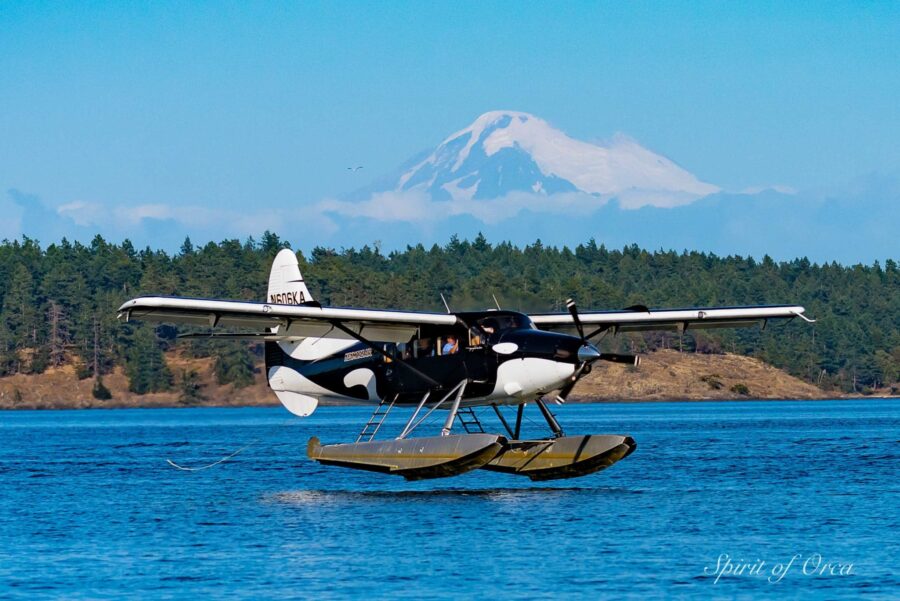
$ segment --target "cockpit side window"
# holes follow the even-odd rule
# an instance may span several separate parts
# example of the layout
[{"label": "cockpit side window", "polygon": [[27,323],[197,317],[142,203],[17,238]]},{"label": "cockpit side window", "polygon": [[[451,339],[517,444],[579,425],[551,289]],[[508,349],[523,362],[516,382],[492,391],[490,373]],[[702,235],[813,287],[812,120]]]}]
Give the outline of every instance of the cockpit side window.
[{"label": "cockpit side window", "polygon": [[501,329],[501,323],[499,319],[495,317],[489,317],[480,320],[478,322],[482,330],[489,334],[494,333]]}]

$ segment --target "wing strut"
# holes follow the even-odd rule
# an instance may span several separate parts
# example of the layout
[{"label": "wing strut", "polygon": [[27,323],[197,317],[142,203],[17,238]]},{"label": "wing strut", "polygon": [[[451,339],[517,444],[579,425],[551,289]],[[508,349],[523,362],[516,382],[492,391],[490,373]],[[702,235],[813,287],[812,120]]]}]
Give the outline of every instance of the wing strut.
[{"label": "wing strut", "polygon": [[597,328],[585,336],[586,339],[590,339],[599,334],[606,332],[611,326],[607,324],[608,325],[603,325]]}]

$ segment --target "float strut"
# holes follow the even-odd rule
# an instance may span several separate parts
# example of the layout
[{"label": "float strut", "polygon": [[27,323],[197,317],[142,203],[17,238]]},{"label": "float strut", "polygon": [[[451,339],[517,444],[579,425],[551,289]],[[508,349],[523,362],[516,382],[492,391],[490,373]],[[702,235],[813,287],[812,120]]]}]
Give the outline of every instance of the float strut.
[{"label": "float strut", "polygon": [[546,406],[542,399],[537,399],[536,403],[548,424],[553,432],[555,438],[559,438],[564,436],[564,432],[554,416]]},{"label": "float strut", "polygon": [[414,412],[405,425],[401,433],[397,438],[398,440],[404,438],[409,432],[412,428],[415,419],[427,401],[432,391],[428,391],[423,397]]},{"label": "float strut", "polygon": [[517,410],[516,422],[513,437],[514,440],[519,440],[520,436],[523,414],[526,403],[522,404],[518,405]]},{"label": "float strut", "polygon": [[[424,416],[420,418],[416,423],[410,426],[409,423],[412,423],[412,420],[409,421],[402,434],[398,439],[403,439],[407,436],[423,422],[437,409],[445,403],[452,395],[456,393],[457,389],[464,386],[467,381],[463,380],[458,385],[453,388],[440,400],[429,409]],[[427,400],[428,396],[427,394],[424,400]],[[424,405],[424,402],[420,402],[421,405]]]},{"label": "float strut", "polygon": [[448,415],[441,432],[441,436],[447,436],[449,435],[459,407],[461,399],[465,390],[467,381],[463,380],[458,387],[459,389],[451,407]]},{"label": "float strut", "polygon": [[512,430],[504,417],[496,404],[491,404],[491,406],[501,422],[504,427],[511,437],[515,438],[514,431]]}]

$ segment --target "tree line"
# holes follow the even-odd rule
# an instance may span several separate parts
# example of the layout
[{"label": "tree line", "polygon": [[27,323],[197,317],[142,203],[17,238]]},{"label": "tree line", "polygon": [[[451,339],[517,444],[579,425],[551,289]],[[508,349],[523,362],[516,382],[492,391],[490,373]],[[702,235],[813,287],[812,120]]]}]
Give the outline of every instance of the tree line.
[{"label": "tree line", "polygon": [[[732,352],[754,356],[826,388],[862,392],[900,380],[900,274],[895,260],[867,265],[815,264],[804,258],[785,262],[696,252],[648,251],[635,246],[611,250],[593,240],[573,248],[545,246],[539,241],[521,248],[507,242],[492,245],[480,234],[473,242],[453,237],[445,246],[415,246],[384,254],[377,245],[339,250],[319,247],[297,257],[312,295],[325,305],[443,310],[442,294],[456,311],[493,306],[493,294],[504,308],[526,311],[565,311],[565,299],[575,297],[582,311],[620,308],[638,304],[654,307],[775,304],[802,304],[817,321],[814,327],[798,321],[747,329],[623,335],[604,339],[600,344],[611,350],[644,352],[661,348],[707,353]],[[143,294],[264,300],[271,259],[288,243],[269,231],[259,239],[231,240],[195,247],[188,238],[177,253],[135,248],[129,240],[114,245],[97,235],[89,245],[65,240],[44,248],[33,239],[0,242],[0,376],[37,373],[66,364],[75,365],[80,378],[95,378],[95,396],[105,396],[102,376],[122,365],[134,393],[172,390],[173,386],[196,391],[196,375],[171,373],[164,355],[177,344],[194,357],[214,357],[217,381],[242,386],[251,383],[262,353],[258,344],[195,340],[176,343],[174,326],[119,322],[115,311],[126,299]]]}]

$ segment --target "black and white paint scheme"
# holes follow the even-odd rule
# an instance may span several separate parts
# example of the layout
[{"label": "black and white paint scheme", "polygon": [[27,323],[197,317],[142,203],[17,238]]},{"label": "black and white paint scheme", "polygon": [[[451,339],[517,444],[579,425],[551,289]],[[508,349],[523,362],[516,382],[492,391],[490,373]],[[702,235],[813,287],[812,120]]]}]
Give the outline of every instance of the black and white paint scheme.
[{"label": "black and white paint scheme", "polygon": [[[566,313],[528,314],[497,308],[483,311],[435,313],[321,306],[313,298],[303,280],[294,251],[285,248],[276,255],[270,274],[266,303],[168,297],[140,297],[127,302],[118,310],[121,318],[189,324],[211,330],[183,336],[264,340],[268,385],[288,411],[301,417],[310,415],[320,405],[370,404],[375,411],[354,443],[322,445],[316,437],[309,441],[308,456],[322,463],[397,474],[412,479],[448,476],[479,468],[529,476],[534,481],[579,476],[606,468],[635,450],[633,438],[619,435],[566,436],[547,402],[562,403],[597,360],[639,364],[637,356],[602,353],[592,341],[598,337],[634,331],[763,326],[769,321],[795,319],[810,322],[801,306],[721,307],[658,310],[636,305],[622,310],[580,313],[572,300]],[[522,440],[520,435],[524,409],[529,403],[537,407],[549,427],[549,436],[539,440]],[[396,407],[413,409],[396,439],[374,440],[390,411]],[[411,437],[425,416],[438,409],[448,412],[439,436]],[[503,433],[487,433],[474,411],[474,407],[491,407],[503,427]],[[451,432],[456,421],[465,433]]]}]

